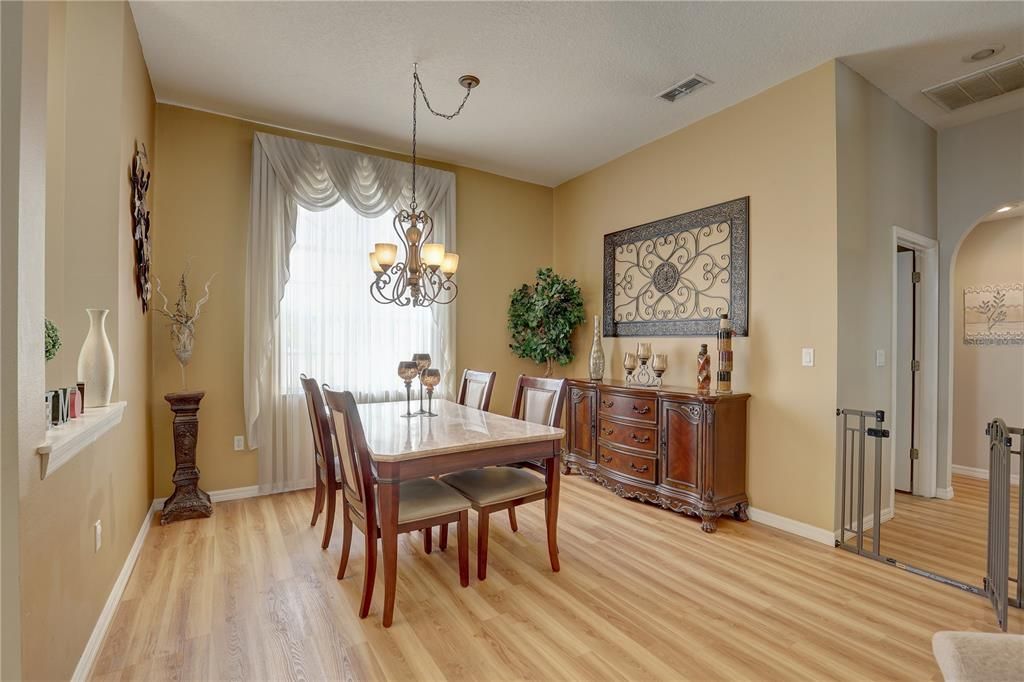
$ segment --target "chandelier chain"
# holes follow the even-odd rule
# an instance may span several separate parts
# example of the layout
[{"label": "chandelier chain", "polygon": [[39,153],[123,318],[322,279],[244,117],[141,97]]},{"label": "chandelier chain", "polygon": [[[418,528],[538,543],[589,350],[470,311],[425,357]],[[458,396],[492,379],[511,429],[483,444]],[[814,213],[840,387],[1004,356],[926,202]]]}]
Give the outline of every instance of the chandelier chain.
[{"label": "chandelier chain", "polygon": [[414,214],[417,208],[416,195],[417,129],[417,90],[421,94],[428,109],[433,115],[450,120],[458,116],[462,111],[471,93],[471,86],[466,86],[466,92],[458,108],[452,114],[446,114],[435,110],[430,103],[417,70],[418,65],[414,64],[413,87],[413,115],[412,138],[412,197],[410,207]]}]

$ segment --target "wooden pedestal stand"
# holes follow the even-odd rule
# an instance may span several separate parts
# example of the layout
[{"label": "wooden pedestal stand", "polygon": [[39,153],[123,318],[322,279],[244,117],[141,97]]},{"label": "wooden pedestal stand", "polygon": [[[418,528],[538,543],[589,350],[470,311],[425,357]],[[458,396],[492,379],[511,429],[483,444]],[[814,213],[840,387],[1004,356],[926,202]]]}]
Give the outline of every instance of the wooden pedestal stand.
[{"label": "wooden pedestal stand", "polygon": [[214,513],[209,495],[198,487],[199,471],[196,465],[196,447],[198,435],[198,415],[199,403],[206,393],[200,392],[166,393],[165,398],[169,403],[174,414],[173,425],[173,436],[176,467],[172,479],[175,485],[175,491],[165,502],[161,516],[161,525],[185,519],[210,517]]}]

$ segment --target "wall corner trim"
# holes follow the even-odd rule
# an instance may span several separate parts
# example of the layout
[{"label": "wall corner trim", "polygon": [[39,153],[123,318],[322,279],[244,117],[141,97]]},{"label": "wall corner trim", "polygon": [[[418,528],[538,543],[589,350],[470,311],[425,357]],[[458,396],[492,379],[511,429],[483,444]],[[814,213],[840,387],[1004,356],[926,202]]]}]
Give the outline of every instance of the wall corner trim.
[{"label": "wall corner trim", "polygon": [[834,547],[836,536],[834,531],[828,530],[753,507],[748,507],[748,515],[751,520],[819,543]]},{"label": "wall corner trim", "polygon": [[949,500],[954,498],[954,490],[952,486],[947,488],[936,488],[936,497],[945,500]]},{"label": "wall corner trim", "polygon": [[89,678],[108,630],[112,623],[122,597],[143,547],[154,517],[151,508],[146,514],[141,527],[107,599],[71,678],[73,682],[85,681]]}]

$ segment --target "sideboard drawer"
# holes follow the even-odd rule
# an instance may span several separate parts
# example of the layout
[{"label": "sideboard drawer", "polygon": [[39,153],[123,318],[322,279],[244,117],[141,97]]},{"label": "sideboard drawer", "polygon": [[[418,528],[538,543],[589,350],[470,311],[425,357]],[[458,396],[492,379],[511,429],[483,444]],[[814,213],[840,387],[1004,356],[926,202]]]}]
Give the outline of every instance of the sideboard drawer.
[{"label": "sideboard drawer", "polygon": [[603,446],[599,446],[598,462],[599,466],[624,475],[652,483],[656,482],[656,460],[652,458],[628,454]]},{"label": "sideboard drawer", "polygon": [[603,416],[617,417],[642,421],[656,424],[657,416],[657,398],[644,398],[602,391],[599,395],[599,413]]},{"label": "sideboard drawer", "polygon": [[638,426],[613,421],[601,417],[599,428],[599,437],[608,441],[631,448],[651,453],[655,453],[657,449],[657,428]]}]

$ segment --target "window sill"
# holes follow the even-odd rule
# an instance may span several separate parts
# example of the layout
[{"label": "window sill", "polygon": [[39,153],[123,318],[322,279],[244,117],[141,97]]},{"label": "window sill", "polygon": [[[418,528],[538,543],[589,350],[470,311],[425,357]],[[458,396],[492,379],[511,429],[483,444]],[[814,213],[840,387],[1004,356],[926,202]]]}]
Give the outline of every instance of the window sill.
[{"label": "window sill", "polygon": [[44,479],[68,462],[82,450],[97,440],[108,431],[121,422],[127,403],[117,402],[104,407],[88,407],[81,416],[60,426],[54,427],[47,431],[44,443],[37,448],[37,452],[40,456],[40,478]]}]

